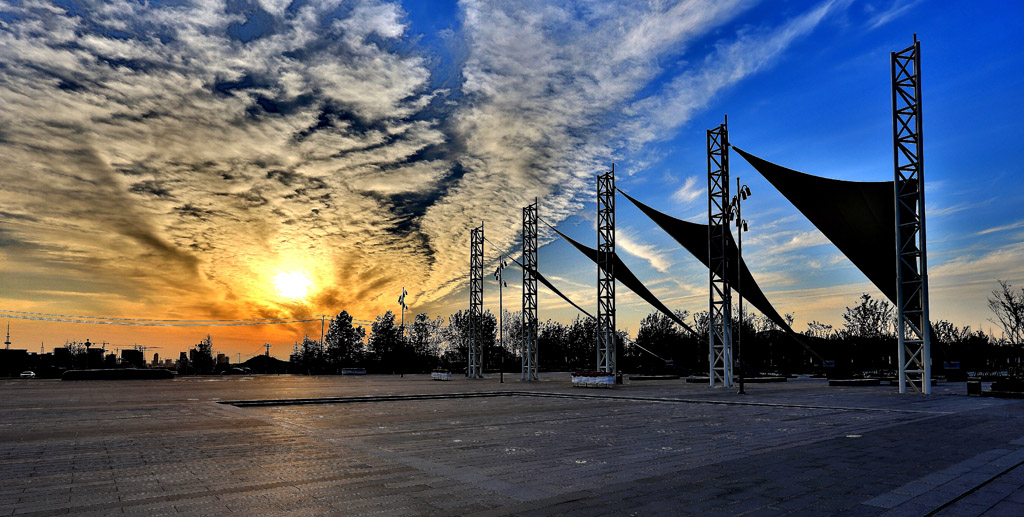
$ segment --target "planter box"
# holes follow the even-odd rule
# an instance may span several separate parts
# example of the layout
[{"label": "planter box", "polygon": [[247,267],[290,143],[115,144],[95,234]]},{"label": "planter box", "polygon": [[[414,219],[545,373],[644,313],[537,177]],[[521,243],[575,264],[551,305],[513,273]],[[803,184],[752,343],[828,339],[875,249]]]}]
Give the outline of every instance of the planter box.
[{"label": "planter box", "polygon": [[982,396],[982,386],[980,380],[968,380],[966,383],[967,391],[968,396]]},{"label": "planter box", "polygon": [[833,379],[829,380],[829,386],[880,386],[880,379],[868,379]]},{"label": "planter box", "polygon": [[606,374],[603,372],[578,372],[572,374],[572,387],[605,387],[610,388],[615,385],[616,379],[614,374]]}]

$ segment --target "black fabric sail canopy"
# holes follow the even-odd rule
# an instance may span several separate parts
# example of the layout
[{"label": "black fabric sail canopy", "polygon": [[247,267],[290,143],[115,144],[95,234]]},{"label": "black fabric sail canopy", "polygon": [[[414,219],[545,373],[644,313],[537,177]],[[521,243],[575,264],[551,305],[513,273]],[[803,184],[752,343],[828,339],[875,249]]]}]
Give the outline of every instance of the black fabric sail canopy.
[{"label": "black fabric sail canopy", "polygon": [[[613,258],[614,277],[618,281],[682,327],[691,334],[699,338],[701,337],[688,325],[670,310],[651,292],[643,284],[615,254]],[[547,226],[594,262],[599,265],[599,252],[570,238],[550,225]]]},{"label": "black fabric sail canopy", "polygon": [[857,182],[831,179],[803,173],[772,163],[733,147],[743,158],[761,174],[833,243],[893,304],[897,304],[896,271],[894,182]]},{"label": "black fabric sail canopy", "polygon": [[[696,258],[709,268],[708,225],[684,221],[658,211],[638,201],[621,190],[617,190]],[[772,305],[764,294],[744,262],[742,262],[738,272],[742,280],[742,284],[737,284],[737,270],[734,260],[728,260],[726,274],[732,286],[740,285],[742,296],[779,327],[787,331],[792,332],[788,324]],[[727,257],[736,257],[737,249],[730,232],[728,236]]]},{"label": "black fabric sail canopy", "polygon": [[[709,268],[708,225],[684,221],[655,210],[633,198],[621,190],[616,189],[707,267]],[[819,359],[825,359],[809,345],[801,335],[795,332],[771,304],[758,285],[744,262],[742,262],[738,271],[734,261],[728,261],[726,274],[732,286],[736,286],[738,272],[742,280],[741,288],[742,296],[773,322],[786,332],[791,338]],[[729,232],[727,246],[728,257],[734,257],[737,253],[736,245]]]},{"label": "black fabric sail canopy", "polygon": [[559,290],[547,279],[539,271],[528,268],[517,260],[513,258],[511,259],[524,271],[528,270],[543,284],[553,292],[581,312],[593,320],[595,316],[593,316],[570,299]]}]

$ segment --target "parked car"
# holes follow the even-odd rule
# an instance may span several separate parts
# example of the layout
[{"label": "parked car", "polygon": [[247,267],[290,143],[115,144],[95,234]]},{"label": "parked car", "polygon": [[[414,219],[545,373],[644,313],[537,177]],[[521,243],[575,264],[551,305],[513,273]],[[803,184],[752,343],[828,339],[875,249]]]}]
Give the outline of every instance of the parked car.
[{"label": "parked car", "polygon": [[25,371],[20,374],[20,378],[27,379],[31,379],[36,377],[36,374],[32,371]]}]

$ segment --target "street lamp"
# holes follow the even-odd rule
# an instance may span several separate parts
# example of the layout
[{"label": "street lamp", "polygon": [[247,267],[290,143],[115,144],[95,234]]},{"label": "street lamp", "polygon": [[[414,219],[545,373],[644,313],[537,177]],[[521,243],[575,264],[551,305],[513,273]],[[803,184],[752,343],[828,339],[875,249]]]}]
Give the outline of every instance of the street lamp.
[{"label": "street lamp", "polygon": [[504,259],[503,253],[499,258],[498,266],[494,273],[494,277],[498,284],[499,290],[499,313],[498,317],[499,337],[499,348],[501,351],[501,359],[499,362],[499,369],[500,383],[503,383],[504,358],[505,352],[503,344],[503,330],[502,317],[503,313],[502,296],[502,288],[504,284],[502,277],[503,268],[507,267],[507,263]]},{"label": "street lamp", "polygon": [[743,301],[741,292],[742,266],[742,233],[748,230],[747,222],[741,217],[741,202],[751,195],[748,185],[741,185],[739,177],[736,177],[737,194],[733,196],[729,208],[729,221],[736,221],[737,233],[736,289],[738,301],[738,329],[736,335],[736,353],[739,366],[739,394],[745,394],[741,340],[743,320]]}]

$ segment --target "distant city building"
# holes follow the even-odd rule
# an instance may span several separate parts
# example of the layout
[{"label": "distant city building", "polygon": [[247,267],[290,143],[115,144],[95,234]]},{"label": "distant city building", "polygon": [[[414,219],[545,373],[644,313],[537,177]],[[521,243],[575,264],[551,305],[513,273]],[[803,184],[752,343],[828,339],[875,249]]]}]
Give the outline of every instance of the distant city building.
[{"label": "distant city building", "polygon": [[72,367],[72,358],[71,351],[66,347],[54,348],[53,355],[53,362],[55,367],[68,369]]},{"label": "distant city building", "polygon": [[104,365],[104,355],[105,351],[101,348],[87,348],[87,362],[86,360],[87,368],[92,369],[102,368]]},{"label": "distant city building", "polygon": [[0,375],[5,376],[15,376],[27,368],[29,356],[27,350],[11,349],[6,348],[0,351]]},{"label": "distant city building", "polygon": [[122,362],[137,368],[144,368],[145,364],[143,352],[139,350],[129,349],[123,349],[121,352],[121,356]]}]

